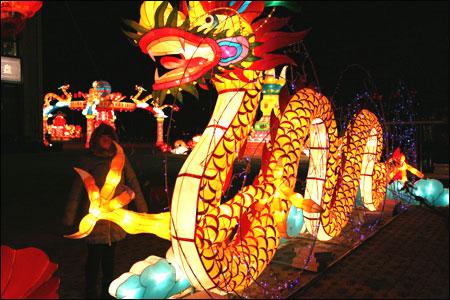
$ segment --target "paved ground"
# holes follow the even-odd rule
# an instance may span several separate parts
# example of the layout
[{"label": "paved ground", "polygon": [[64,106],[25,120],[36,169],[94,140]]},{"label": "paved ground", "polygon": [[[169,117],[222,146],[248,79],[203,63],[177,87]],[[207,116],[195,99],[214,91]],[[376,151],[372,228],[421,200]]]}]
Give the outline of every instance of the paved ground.
[{"label": "paved ground", "polygon": [[314,283],[292,296],[292,298],[360,298],[366,299],[373,298],[378,298],[449,299],[449,236],[448,209],[440,209],[438,214],[425,207],[412,207],[407,211],[400,215],[389,224],[343,259],[331,267]]},{"label": "paved ground", "polygon": [[[278,265],[279,270],[270,271],[267,276],[277,283],[277,289],[286,289],[283,294],[298,298],[449,298],[449,245],[448,208],[440,211],[442,217],[423,207],[414,207],[397,217],[346,257],[336,263],[324,272],[303,272],[303,279],[308,274],[313,283],[294,294],[295,288],[289,289],[287,283],[284,287],[278,283],[283,278],[295,278],[299,273],[298,269],[292,268],[287,271]],[[8,155],[2,155],[1,170],[1,237],[2,243],[14,248],[37,247],[45,251],[52,261],[59,264],[58,274],[61,279],[59,294],[62,299],[83,299],[84,281],[84,273],[83,268],[86,257],[86,249],[83,240],[70,240],[62,238],[63,231],[59,224],[61,215],[74,174],[71,168],[79,153],[62,152],[60,153],[44,153]],[[115,272],[116,276],[128,271],[132,264],[151,255],[164,256],[171,243],[152,235],[141,234],[128,237],[118,245]],[[149,162],[135,164],[137,173],[141,174],[142,184],[149,180],[151,184],[161,184],[161,170],[154,168],[154,174],[145,174],[140,171],[149,168]],[[141,156],[139,161],[148,161],[152,159],[161,162],[161,157]],[[266,297],[276,297],[276,293],[267,290]],[[159,205],[151,198],[149,204],[153,208]],[[130,156],[132,163],[140,154]],[[176,170],[180,165],[178,161],[174,161]],[[284,275],[276,277],[277,272]]]}]

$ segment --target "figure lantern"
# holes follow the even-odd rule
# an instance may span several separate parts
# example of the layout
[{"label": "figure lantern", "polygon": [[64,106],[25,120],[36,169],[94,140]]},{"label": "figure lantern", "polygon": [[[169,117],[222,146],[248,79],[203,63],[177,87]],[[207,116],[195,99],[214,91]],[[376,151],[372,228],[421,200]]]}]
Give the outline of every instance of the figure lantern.
[{"label": "figure lantern", "polygon": [[394,166],[393,170],[389,173],[389,180],[399,180],[403,183],[404,183],[408,180],[406,175],[408,171],[419,178],[424,178],[424,174],[407,163],[405,155],[401,153],[400,148],[397,148],[394,152],[392,158],[388,160],[388,162],[387,163]]},{"label": "figure lantern", "polygon": [[[272,260],[282,237],[298,234],[301,223],[288,220],[305,215],[305,228],[322,240],[328,240],[339,235],[347,224],[359,187],[364,205],[370,210],[377,210],[384,198],[387,183],[386,165],[380,161],[382,150],[382,128],[376,116],[365,109],[355,115],[343,135],[339,136],[331,104],[325,96],[309,88],[299,89],[292,97],[280,92],[279,119],[271,125],[270,137],[259,174],[252,185],[248,185],[225,203],[221,203],[222,195],[229,183],[233,164],[247,139],[254,123],[264,82],[264,73],[280,65],[294,64],[293,60],[284,55],[270,52],[303,39],[307,32],[289,32],[275,31],[286,25],[289,18],[278,19],[272,16],[257,19],[263,12],[265,1],[196,1],[182,2],[179,12],[167,2],[147,1],[142,4],[140,22],[128,21],[128,25],[138,32],[126,34],[154,61],[156,56],[161,56],[161,65],[170,71],[162,75],[155,73],[153,92],[161,97],[169,93],[176,97],[181,89],[196,94],[195,83],[204,84],[204,79],[210,79],[218,93],[215,109],[207,126],[199,141],[186,160],[177,177],[172,199],[170,232],[174,262],[194,288],[223,294],[245,289],[254,282]],[[306,193],[302,195],[294,190],[301,152],[308,143],[310,166],[308,172]],[[117,286],[110,285],[110,293],[119,298]]]},{"label": "figure lantern", "polygon": [[39,11],[42,6],[42,1],[1,1],[1,23],[2,37],[9,37],[14,36],[22,31],[25,25],[27,19],[31,18]]},{"label": "figure lantern", "polygon": [[128,204],[134,197],[134,192],[129,189],[114,198],[115,190],[121,179],[122,170],[125,162],[125,156],[120,145],[113,141],[118,151],[112,160],[110,169],[106,177],[104,185],[101,189],[96,185],[95,180],[88,172],[77,168],[74,169],[81,177],[85,186],[90,202],[89,213],[80,220],[79,231],[70,235],[65,235],[65,237],[73,239],[79,239],[85,237],[91,233],[95,225],[98,220],[108,220],[117,224],[121,227],[128,233],[132,234],[145,233],[143,232],[156,234],[162,238],[169,239],[169,217],[168,213],[154,214],[139,213],[127,210],[122,207]]}]

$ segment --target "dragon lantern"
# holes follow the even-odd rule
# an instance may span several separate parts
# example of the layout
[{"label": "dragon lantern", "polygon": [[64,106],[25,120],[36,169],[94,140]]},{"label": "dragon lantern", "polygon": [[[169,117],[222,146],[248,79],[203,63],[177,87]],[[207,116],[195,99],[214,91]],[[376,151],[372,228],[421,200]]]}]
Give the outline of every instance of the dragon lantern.
[{"label": "dragon lantern", "polygon": [[[274,7],[268,16],[259,19],[265,6],[273,6],[280,1],[199,1],[181,2],[179,11],[166,2],[150,1],[142,3],[139,23],[131,21],[126,23],[137,32],[126,32],[136,45],[154,61],[160,57],[160,64],[170,71],[164,74],[154,73],[153,98],[163,101],[168,93],[180,100],[182,89],[196,96],[195,84],[204,85],[205,80],[210,79],[218,94],[217,103],[208,125],[178,174],[171,204],[170,238],[172,243],[171,260],[196,289],[224,293],[243,290],[255,281],[271,261],[282,237],[286,235],[286,219],[292,205],[304,211],[306,229],[322,240],[328,240],[340,234],[348,222],[359,186],[364,204],[369,210],[376,210],[384,198],[387,178],[385,164],[380,162],[382,146],[382,129],[376,116],[365,109],[355,114],[343,136],[339,136],[331,104],[325,96],[309,88],[302,88],[290,97],[286,88],[280,92],[279,116],[271,123],[270,140],[263,152],[261,170],[252,185],[246,186],[227,202],[221,204],[221,198],[230,181],[233,163],[241,152],[254,123],[264,79],[264,72],[281,65],[294,64],[293,60],[287,56],[270,52],[303,39],[308,31],[286,33],[278,30],[288,23],[288,18],[273,18]],[[310,161],[305,194],[294,192],[300,156],[307,141]],[[115,291],[127,278],[122,276],[110,285],[110,293],[116,295]]]}]

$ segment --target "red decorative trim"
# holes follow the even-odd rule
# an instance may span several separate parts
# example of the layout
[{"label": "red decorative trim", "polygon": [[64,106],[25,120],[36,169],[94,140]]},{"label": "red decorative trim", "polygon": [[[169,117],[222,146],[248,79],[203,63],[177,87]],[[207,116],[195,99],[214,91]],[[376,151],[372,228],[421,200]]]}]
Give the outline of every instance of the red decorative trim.
[{"label": "red decorative trim", "polygon": [[246,92],[246,89],[242,88],[231,88],[233,89],[228,89],[222,90],[219,92],[218,93],[218,94],[222,94],[230,92]]},{"label": "red decorative trim", "polygon": [[308,217],[305,215],[304,214],[304,218],[310,220],[318,220],[316,221],[320,220],[320,216],[316,218]]},{"label": "red decorative trim", "polygon": [[324,182],[327,180],[323,178],[312,177],[308,177],[305,179],[309,180],[309,179],[322,181]]},{"label": "red decorative trim", "polygon": [[209,125],[205,128],[210,128],[210,127],[214,128],[218,128],[224,130],[224,131],[228,130],[228,128],[220,125],[214,124],[210,125]]},{"label": "red decorative trim", "polygon": [[175,236],[171,234],[171,237],[176,240],[181,241],[191,242],[195,242],[195,240],[193,239],[178,237]]},{"label": "red decorative trim", "polygon": [[198,179],[201,179],[204,178],[200,175],[193,174],[187,173],[182,173],[177,176],[179,177],[190,177]]}]

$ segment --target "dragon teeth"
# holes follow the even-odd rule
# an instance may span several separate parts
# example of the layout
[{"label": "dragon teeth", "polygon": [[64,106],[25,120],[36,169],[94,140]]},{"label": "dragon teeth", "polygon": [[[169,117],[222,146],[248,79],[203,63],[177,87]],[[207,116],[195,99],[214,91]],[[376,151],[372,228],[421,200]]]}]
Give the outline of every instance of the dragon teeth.
[{"label": "dragon teeth", "polygon": [[148,53],[151,58],[155,63],[156,61],[152,53],[150,52],[152,51],[148,51]]},{"label": "dragon teeth", "polygon": [[183,38],[179,38],[179,41],[181,46],[183,50],[184,53],[185,50],[185,39]]}]

